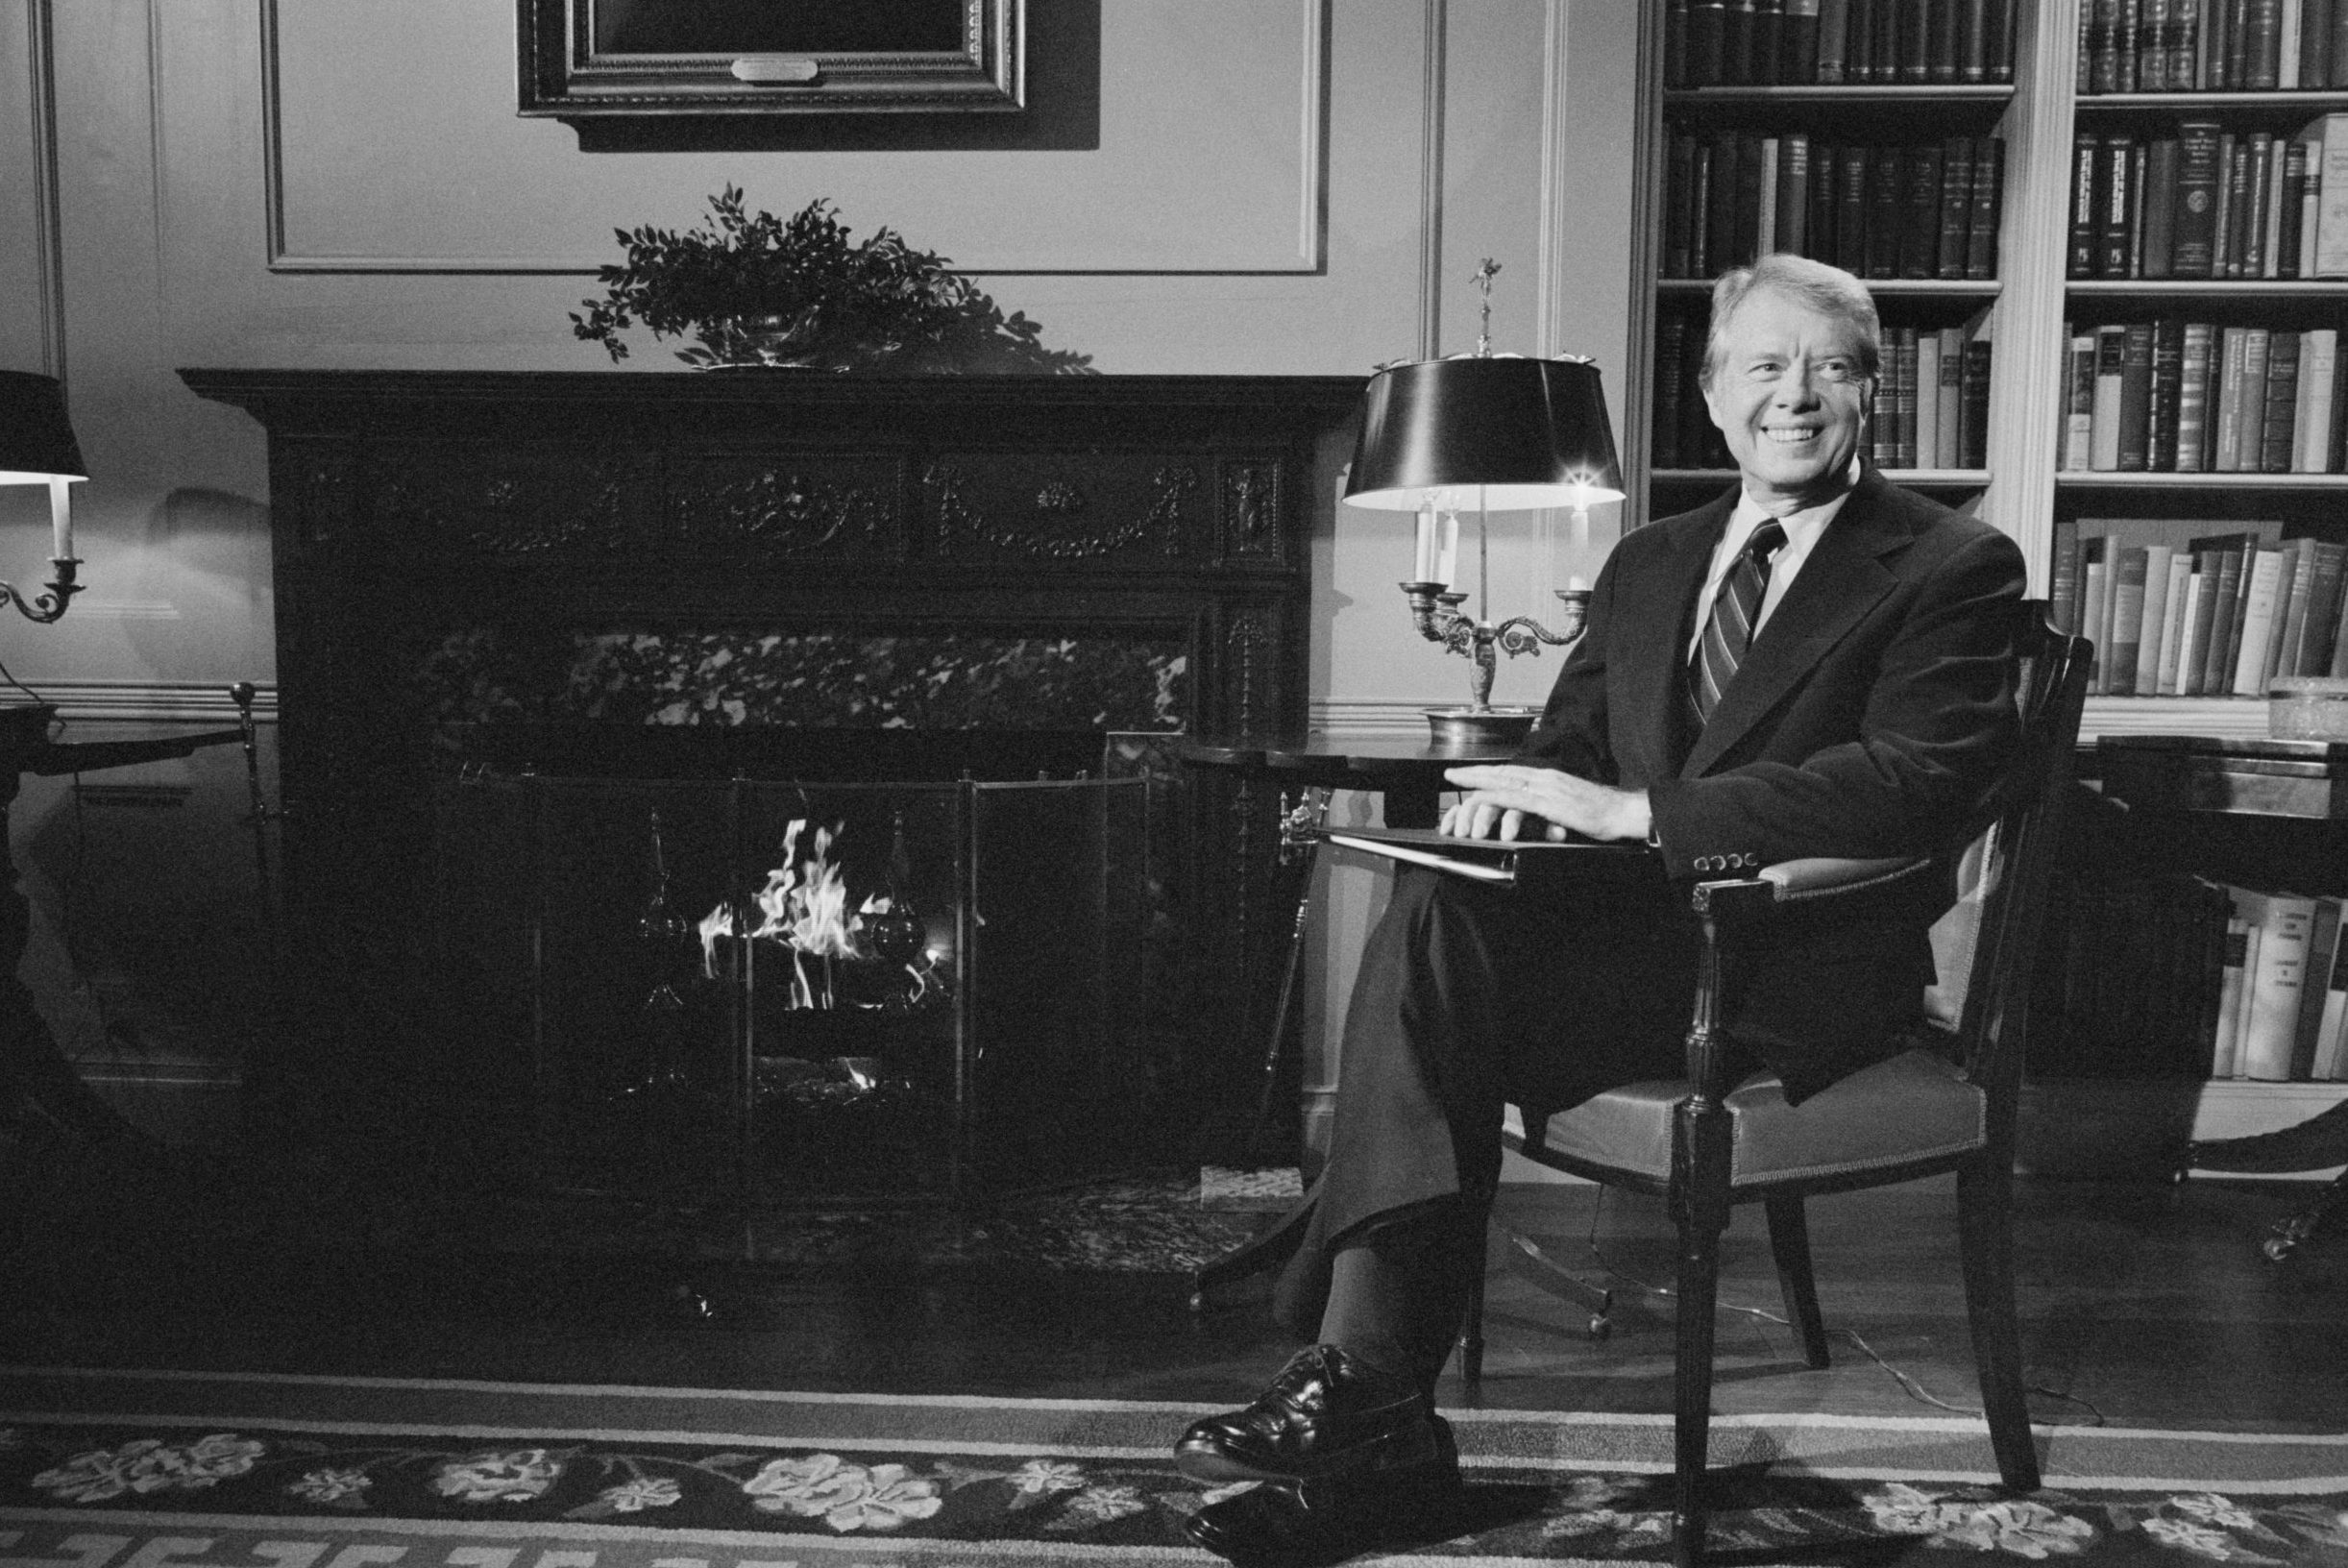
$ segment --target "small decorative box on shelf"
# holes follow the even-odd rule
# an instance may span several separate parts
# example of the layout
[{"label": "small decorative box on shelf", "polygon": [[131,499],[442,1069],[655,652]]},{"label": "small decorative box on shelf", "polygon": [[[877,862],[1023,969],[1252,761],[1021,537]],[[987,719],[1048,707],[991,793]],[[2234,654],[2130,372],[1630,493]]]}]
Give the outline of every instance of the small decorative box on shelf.
[{"label": "small decorative box on shelf", "polygon": [[2348,819],[2348,741],[2299,740],[2151,734],[2102,736],[2096,745],[2103,793],[2133,807],[2332,820]]}]

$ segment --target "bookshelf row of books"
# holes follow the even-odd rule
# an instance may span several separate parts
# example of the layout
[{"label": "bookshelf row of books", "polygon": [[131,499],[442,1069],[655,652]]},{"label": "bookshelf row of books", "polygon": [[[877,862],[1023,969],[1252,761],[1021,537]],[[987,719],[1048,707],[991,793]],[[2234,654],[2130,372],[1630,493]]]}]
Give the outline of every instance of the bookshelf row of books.
[{"label": "bookshelf row of books", "polygon": [[2276,677],[2348,675],[2348,636],[2343,636],[2343,568],[2348,565],[2348,545],[2308,537],[2279,539],[2277,524],[2242,525],[2234,532],[2177,534],[2213,527],[2203,522],[2112,523],[2112,532],[2084,531],[2080,522],[2066,520],[2056,524],[2049,612],[2059,625],[2090,639],[2097,649],[2090,690],[2109,696],[2264,696]]},{"label": "bookshelf row of books", "polygon": [[1768,135],[1748,131],[1675,132],[1668,144],[1663,270],[1665,278],[1711,278],[1766,251],[1803,255],[1875,279],[1991,280],[1995,274],[2004,178],[2004,142],[1996,136],[1955,135],[1921,145],[1838,145],[1796,130]]},{"label": "bookshelf row of books", "polygon": [[2189,875],[2058,881],[2050,888],[2049,931],[2058,934],[2037,974],[2040,1027],[2032,1070],[2041,1075],[2170,1075],[2269,1082],[2348,1082],[2348,944],[2342,944],[2343,899],[2232,886]]},{"label": "bookshelf row of books", "polygon": [[[1868,456],[1879,467],[1905,469],[1982,468],[1986,461],[1992,345],[1964,327],[1938,329],[1888,325],[1883,331],[1881,374],[1869,431]],[[1729,467],[1732,462],[1703,402],[1700,377],[1709,314],[1703,310],[1667,310],[1659,315],[1653,462],[1661,468]]]},{"label": "bookshelf row of books", "polygon": [[2080,0],[2077,92],[2082,96],[2142,92],[2303,90],[2348,86],[2348,7],[2337,0]]},{"label": "bookshelf row of books", "polygon": [[2001,84],[2013,81],[2016,0],[1665,0],[1666,86],[1853,85]]},{"label": "bookshelf row of books", "polygon": [[2174,135],[2082,130],[2073,141],[2067,275],[2072,279],[2285,280],[2348,277],[2348,114],[2326,114],[2290,136],[2227,131],[2214,119],[2181,120]]},{"label": "bookshelf row of books", "polygon": [[2068,332],[2066,409],[2059,466],[2066,472],[2330,474],[2348,470],[2348,364],[2339,354],[2338,331],[2228,326],[2164,318],[2148,322],[2109,324]]}]

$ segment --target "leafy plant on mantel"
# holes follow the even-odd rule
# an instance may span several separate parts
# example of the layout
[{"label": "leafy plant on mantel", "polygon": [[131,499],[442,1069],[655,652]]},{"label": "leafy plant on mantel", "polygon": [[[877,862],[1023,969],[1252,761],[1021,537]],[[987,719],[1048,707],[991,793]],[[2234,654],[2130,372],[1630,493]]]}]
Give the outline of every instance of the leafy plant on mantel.
[{"label": "leafy plant on mantel", "polygon": [[711,217],[682,233],[647,227],[617,232],[626,261],[598,269],[606,295],[570,316],[576,337],[602,343],[616,363],[629,354],[621,334],[639,321],[658,337],[693,337],[699,346],[677,351],[677,357],[699,367],[750,366],[946,373],[1086,373],[1090,356],[1043,347],[1040,325],[1016,312],[1007,317],[985,292],[948,269],[945,257],[917,250],[886,226],[855,243],[826,199],[818,199],[787,219],[746,210],[743,190],[730,184],[710,200]]}]

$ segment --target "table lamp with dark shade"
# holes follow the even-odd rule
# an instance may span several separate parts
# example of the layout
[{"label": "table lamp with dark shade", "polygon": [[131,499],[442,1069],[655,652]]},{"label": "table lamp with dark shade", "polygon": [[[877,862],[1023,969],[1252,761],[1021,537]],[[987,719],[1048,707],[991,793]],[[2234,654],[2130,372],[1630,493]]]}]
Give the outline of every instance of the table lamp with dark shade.
[{"label": "table lamp with dark shade", "polygon": [[[1496,623],[1489,619],[1490,514],[1567,508],[1584,532],[1590,503],[1623,498],[1623,480],[1596,362],[1578,357],[1538,358],[1482,354],[1389,365],[1365,389],[1360,431],[1343,500],[1354,505],[1418,513],[1413,578],[1401,584],[1421,635],[1473,660],[1470,706],[1427,710],[1436,743],[1485,746],[1522,740],[1538,713],[1532,708],[1494,708],[1488,700],[1500,648],[1512,655],[1572,641],[1580,632],[1588,590],[1560,587],[1560,629],[1553,632],[1527,615]],[[1458,514],[1472,509],[1478,520],[1478,616],[1460,612],[1468,593],[1455,587]]]},{"label": "table lamp with dark shade", "polygon": [[0,371],[0,485],[39,484],[48,486],[52,523],[52,580],[42,594],[31,599],[8,582],[0,582],[0,598],[13,603],[27,618],[43,625],[60,619],[79,587],[76,578],[79,560],[73,555],[70,485],[86,479],[87,473],[67,416],[63,386],[57,379],[39,374]]}]

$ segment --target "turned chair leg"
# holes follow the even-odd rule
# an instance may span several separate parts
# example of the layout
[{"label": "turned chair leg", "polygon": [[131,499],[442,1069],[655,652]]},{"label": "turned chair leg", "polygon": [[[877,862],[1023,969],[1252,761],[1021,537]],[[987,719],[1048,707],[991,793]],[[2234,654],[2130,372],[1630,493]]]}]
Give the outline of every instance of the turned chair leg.
[{"label": "turned chair leg", "polygon": [[1983,1160],[1959,1170],[1958,1200],[1964,1283],[1985,1415],[2001,1479],[2012,1489],[2030,1492],[2041,1486],[2041,1472],[2024,1394],[2012,1255],[2013,1181],[2010,1166],[2001,1161]]},{"label": "turned chair leg", "polygon": [[1771,1194],[1764,1199],[1773,1255],[1776,1265],[1787,1317],[1797,1333],[1807,1365],[1816,1370],[1829,1366],[1829,1354],[1815,1284],[1803,1199],[1798,1194]]},{"label": "turned chair leg", "polygon": [[1674,1550],[1677,1568],[1696,1568],[1702,1562],[1708,1513],[1705,1498],[1708,1459],[1708,1433],[1713,1367],[1721,1230],[1701,1219],[1681,1218],[1676,1286],[1679,1298],[1675,1327]]}]

